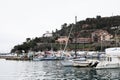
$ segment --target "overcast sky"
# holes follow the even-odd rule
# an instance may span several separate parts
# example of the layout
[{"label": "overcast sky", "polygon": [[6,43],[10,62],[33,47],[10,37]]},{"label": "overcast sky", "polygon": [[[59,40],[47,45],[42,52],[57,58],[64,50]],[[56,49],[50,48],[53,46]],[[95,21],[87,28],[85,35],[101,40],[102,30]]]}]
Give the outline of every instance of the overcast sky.
[{"label": "overcast sky", "polygon": [[74,19],[76,15],[78,17],[78,21],[83,20],[84,20],[89,17],[90,18],[96,17],[97,15],[101,15],[102,17],[107,16],[109,17],[110,16],[120,15],[120,0],[0,0],[0,52],[10,52],[10,51],[14,46],[15,45],[22,44],[26,39],[27,38],[32,38],[39,37],[47,31],[51,31],[56,29],[60,29],[62,24],[67,23],[67,24],[74,23],[75,21]]}]

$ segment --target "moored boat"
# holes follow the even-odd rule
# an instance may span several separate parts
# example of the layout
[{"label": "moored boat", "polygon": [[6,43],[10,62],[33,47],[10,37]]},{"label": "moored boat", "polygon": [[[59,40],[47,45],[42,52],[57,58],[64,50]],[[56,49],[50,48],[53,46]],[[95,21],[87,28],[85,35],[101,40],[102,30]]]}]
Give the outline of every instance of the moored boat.
[{"label": "moored boat", "polygon": [[65,60],[61,62],[63,66],[68,67],[97,67],[95,66],[99,63],[98,62],[97,60],[88,60],[85,58],[77,58],[79,59],[75,59]]},{"label": "moored boat", "polygon": [[56,56],[54,52],[52,52],[46,51],[48,52],[44,52],[44,54],[40,54],[36,56],[33,57],[33,61],[45,61],[58,60],[63,60],[65,58],[61,56]]},{"label": "moored boat", "polygon": [[97,69],[110,68],[120,68],[120,47],[116,47],[112,48],[108,48],[105,50],[106,54],[104,58],[101,59],[99,63],[95,68]]}]

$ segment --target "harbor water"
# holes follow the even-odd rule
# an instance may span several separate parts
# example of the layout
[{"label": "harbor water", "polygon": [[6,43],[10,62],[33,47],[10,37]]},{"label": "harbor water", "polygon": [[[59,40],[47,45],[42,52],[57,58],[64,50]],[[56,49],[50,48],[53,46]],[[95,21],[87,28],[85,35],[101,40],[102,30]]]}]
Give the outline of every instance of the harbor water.
[{"label": "harbor water", "polygon": [[65,67],[61,65],[61,61],[20,61],[8,60],[0,59],[0,80],[120,80],[120,69],[99,69],[99,70],[87,68],[70,67]]}]

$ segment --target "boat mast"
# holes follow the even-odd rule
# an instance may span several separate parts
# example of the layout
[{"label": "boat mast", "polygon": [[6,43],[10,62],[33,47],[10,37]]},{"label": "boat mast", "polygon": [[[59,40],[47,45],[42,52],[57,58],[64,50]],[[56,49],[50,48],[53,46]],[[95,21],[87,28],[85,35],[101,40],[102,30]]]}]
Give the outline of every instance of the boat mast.
[{"label": "boat mast", "polygon": [[73,28],[73,24],[72,24],[68,37],[68,39],[66,43],[63,51],[65,51],[67,47],[70,36]]}]

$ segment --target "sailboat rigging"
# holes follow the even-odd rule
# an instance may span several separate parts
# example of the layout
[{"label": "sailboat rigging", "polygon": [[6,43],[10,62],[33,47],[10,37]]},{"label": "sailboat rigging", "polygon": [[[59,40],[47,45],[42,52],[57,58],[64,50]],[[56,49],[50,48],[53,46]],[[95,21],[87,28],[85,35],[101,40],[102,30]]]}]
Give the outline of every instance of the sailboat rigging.
[{"label": "sailboat rigging", "polygon": [[[68,35],[68,39],[65,45],[63,52],[65,52],[65,51],[67,47],[70,36],[74,26],[74,24],[72,24],[72,26]],[[75,50],[74,48],[75,53],[75,57],[77,57],[77,49],[76,45],[77,41],[77,37],[76,36],[78,35],[75,35]],[[77,16],[75,16],[75,25],[77,22]],[[75,31],[76,33],[76,28]]]},{"label": "sailboat rigging", "polygon": [[68,43],[71,33],[71,32],[73,28],[73,23],[72,26],[70,30],[70,32],[68,36],[68,39],[66,43],[63,51],[65,51],[67,47]]}]

